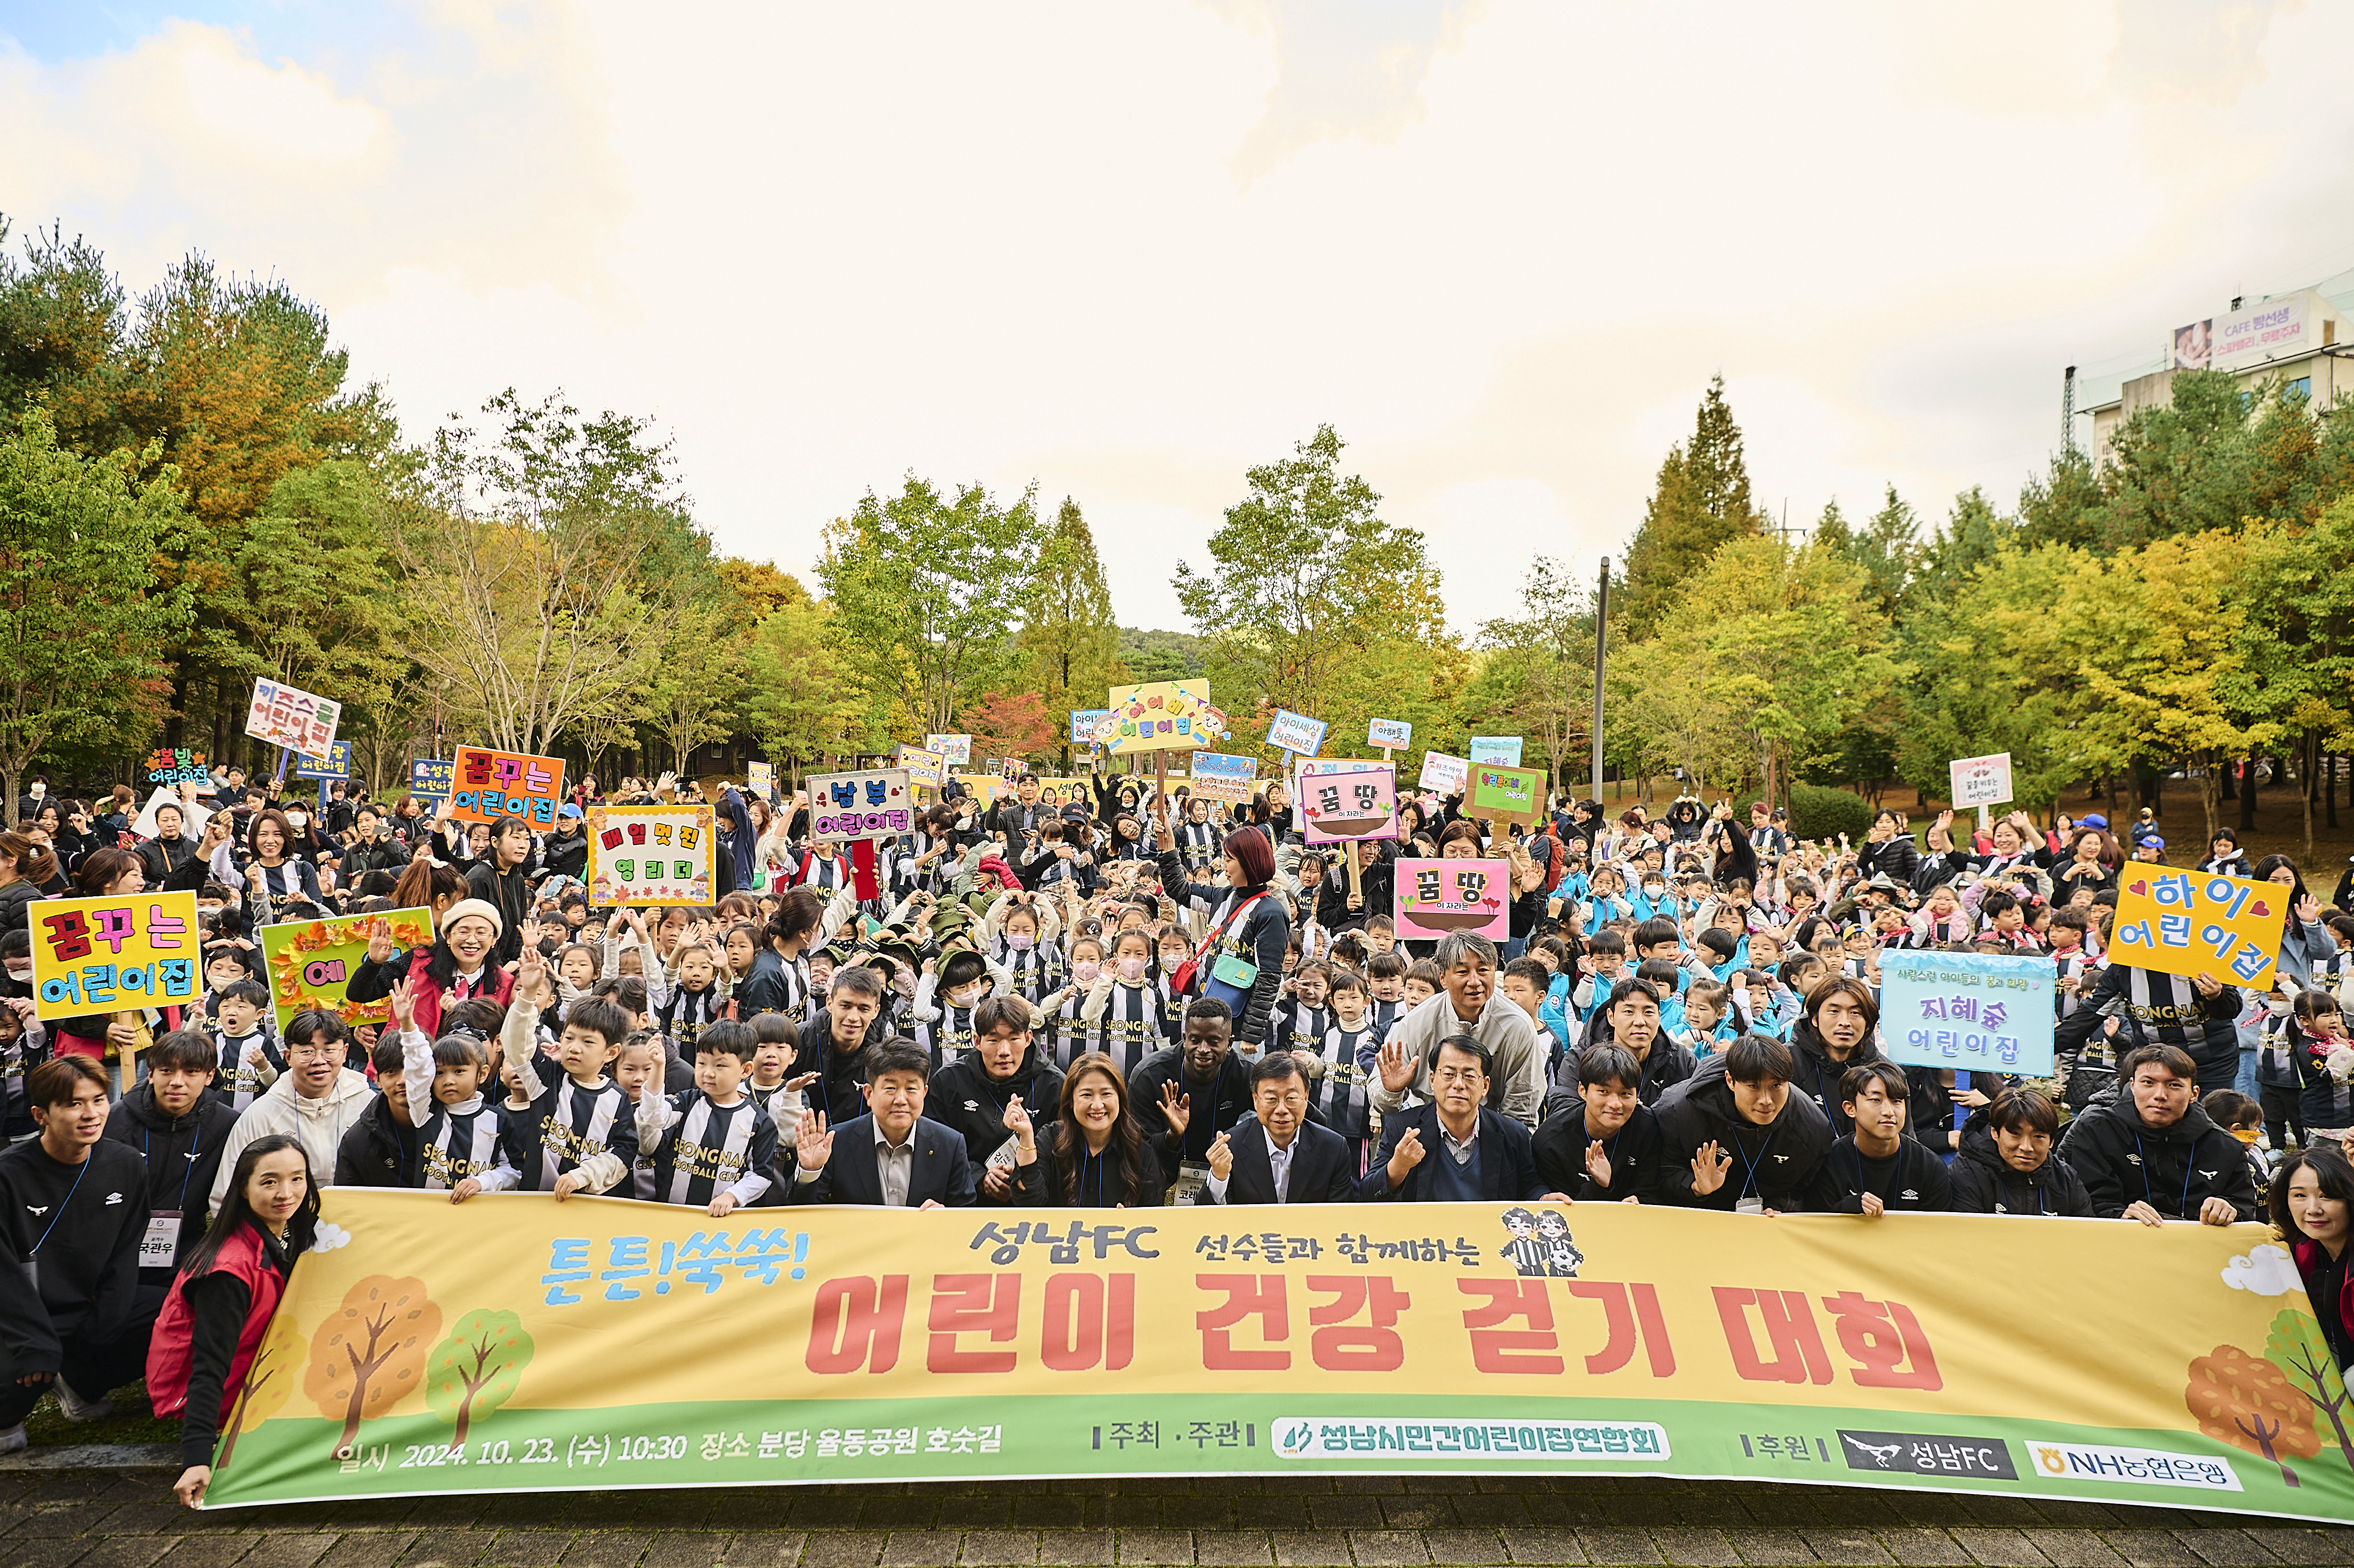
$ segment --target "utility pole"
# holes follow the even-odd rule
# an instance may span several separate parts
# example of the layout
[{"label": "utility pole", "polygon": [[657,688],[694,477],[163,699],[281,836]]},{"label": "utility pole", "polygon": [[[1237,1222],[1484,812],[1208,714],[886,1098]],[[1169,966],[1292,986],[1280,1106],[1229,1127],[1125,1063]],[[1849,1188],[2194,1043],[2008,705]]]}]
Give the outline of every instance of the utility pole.
[{"label": "utility pole", "polygon": [[2076,367],[2072,366],[2065,367],[2063,378],[2062,419],[2062,452],[2064,457],[2073,458],[2076,452],[2073,421],[2074,418]]},{"label": "utility pole", "polygon": [[1596,653],[1594,688],[1591,757],[1591,796],[1599,810],[1603,775],[1604,684],[1610,570],[1610,559],[1606,556],[1602,560],[1596,608]]}]

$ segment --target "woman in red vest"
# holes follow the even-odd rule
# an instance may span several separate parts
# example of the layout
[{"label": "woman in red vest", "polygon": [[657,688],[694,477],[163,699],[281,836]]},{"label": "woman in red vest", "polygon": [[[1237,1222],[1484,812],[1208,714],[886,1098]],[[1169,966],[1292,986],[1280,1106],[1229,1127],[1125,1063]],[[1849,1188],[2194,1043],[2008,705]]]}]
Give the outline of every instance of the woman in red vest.
[{"label": "woman in red vest", "polygon": [[157,1416],[182,1414],[184,1472],[173,1489],[185,1506],[198,1507],[212,1477],[211,1461],[218,1432],[233,1412],[246,1378],[279,1304],[292,1262],[313,1245],[321,1203],[302,1148],[296,1138],[281,1134],[258,1139],[240,1152],[221,1210],[180,1271],[165,1300],[150,1344],[145,1382]]}]

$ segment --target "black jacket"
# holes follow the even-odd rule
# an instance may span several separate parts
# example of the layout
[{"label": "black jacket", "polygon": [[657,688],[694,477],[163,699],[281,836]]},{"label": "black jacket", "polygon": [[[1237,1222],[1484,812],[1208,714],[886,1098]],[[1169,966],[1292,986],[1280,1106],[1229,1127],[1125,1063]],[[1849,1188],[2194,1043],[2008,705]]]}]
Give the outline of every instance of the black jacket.
[{"label": "black jacket", "polygon": [[2113,962],[2105,967],[2094,992],[2055,1027],[2055,1053],[2071,1065],[2089,1036],[2114,1013],[2122,1022],[2114,1044],[2119,1057],[2134,1046],[2149,1044],[2174,1044],[2190,1055],[2197,1069],[2199,1092],[2231,1086],[2237,1074],[2239,1047],[2236,1022],[2243,1002],[2238,989],[2224,985],[2213,999],[2200,998],[2189,979]]},{"label": "black jacket", "polygon": [[2082,1180],[2094,1217],[2117,1218],[2135,1202],[2144,1202],[2167,1219],[2197,1220],[2205,1197],[2221,1197],[2233,1204],[2241,1222],[2257,1218],[2253,1176],[2243,1147],[2194,1102],[2179,1122],[2163,1128],[2149,1127],[2139,1115],[2127,1086],[2095,1102],[2071,1122],[2058,1152]]},{"label": "black jacket", "polygon": [[[1767,1207],[1781,1211],[1802,1209],[1803,1198],[1833,1139],[1829,1123],[1809,1097],[1793,1086],[1774,1122],[1763,1128],[1745,1119],[1734,1107],[1725,1073],[1725,1058],[1718,1054],[1702,1063],[1694,1075],[1666,1094],[1655,1107],[1663,1139],[1661,1190],[1663,1201],[1691,1206],[1733,1211],[1745,1192],[1762,1199]],[[1724,1184],[1706,1196],[1692,1192],[1691,1161],[1702,1145],[1713,1141],[1733,1161]]]},{"label": "black jacket", "polygon": [[[1645,1107],[1655,1106],[1667,1091],[1692,1075],[1700,1062],[1690,1048],[1671,1039],[1664,1030],[1655,1035],[1651,1047],[1641,1059],[1638,1095]],[[1595,1044],[1616,1042],[1606,1011],[1597,1009],[1585,1025],[1577,1050],[1565,1053],[1556,1066],[1545,1097],[1544,1116],[1548,1119],[1564,1115],[1582,1115],[1583,1104],[1578,1086],[1578,1059],[1584,1049]]]},{"label": "black jacket", "polygon": [[1840,1082],[1848,1069],[1884,1060],[1875,1035],[1867,1038],[1853,1054],[1843,1061],[1833,1059],[1819,1033],[1803,1015],[1793,1025],[1789,1040],[1794,1058],[1794,1090],[1804,1094],[1822,1111],[1835,1137],[1845,1137],[1852,1131],[1852,1122],[1842,1108]]},{"label": "black jacket", "polygon": [[1918,847],[1909,835],[1900,833],[1883,843],[1864,843],[1857,849],[1857,863],[1861,879],[1867,882],[1875,875],[1884,873],[1898,883],[1910,885],[1920,865],[1921,856]]},{"label": "black jacket", "polygon": [[[81,1166],[63,1165],[49,1157],[37,1139],[0,1152],[0,1224],[8,1231],[8,1251],[18,1260],[37,1255],[39,1298],[49,1330],[58,1342],[101,1344],[114,1340],[134,1324],[139,1293],[137,1254],[149,1218],[146,1168],[134,1149],[101,1138]],[[22,1371],[58,1371],[53,1365],[24,1367]]]},{"label": "black jacket", "polygon": [[1960,1150],[1950,1169],[1953,1211],[1963,1213],[2085,1217],[2092,1213],[2091,1200],[2074,1170],[2053,1151],[2034,1172],[2020,1173],[2002,1160],[1985,1110],[1980,1108],[1965,1126]]},{"label": "black jacket", "polygon": [[1034,1125],[1041,1132],[1058,1118],[1064,1074],[1042,1058],[1034,1042],[1008,1080],[990,1079],[975,1053],[968,1051],[931,1077],[925,1107],[934,1118],[963,1137],[977,1189],[981,1181],[989,1157],[1013,1135],[1004,1127],[1003,1115],[1010,1099],[1022,1099]]},{"label": "black jacket", "polygon": [[[1038,1139],[1036,1159],[1030,1165],[1016,1165],[1017,1203],[1023,1207],[1145,1207],[1164,1205],[1171,1179],[1164,1177],[1152,1139],[1141,1140],[1132,1190],[1124,1188],[1112,1179],[1113,1166],[1108,1149],[1103,1160],[1081,1164],[1076,1202],[1066,1200],[1061,1160],[1057,1152],[1058,1132]],[[1074,1139],[1074,1150],[1084,1150]]]},{"label": "black jacket", "polygon": [[[147,1192],[151,1213],[176,1212],[181,1215],[175,1266],[205,1234],[208,1200],[228,1134],[239,1117],[217,1096],[205,1091],[187,1115],[173,1119],[156,1105],[151,1086],[143,1082],[133,1087],[111,1110],[103,1137],[126,1145],[140,1154],[147,1172]],[[168,1268],[141,1268],[142,1311],[159,1310],[175,1270]]]},{"label": "black jacket", "polygon": [[[1201,995],[1211,964],[1221,952],[1231,950],[1257,968],[1256,980],[1234,1022],[1235,1044],[1259,1046],[1266,1038],[1269,1015],[1282,979],[1282,962],[1291,936],[1290,918],[1280,894],[1270,890],[1268,895],[1255,902],[1240,921],[1223,928],[1221,938],[1199,968],[1193,994]],[[1192,906],[1211,918],[1213,931],[1221,930],[1216,921],[1235,894],[1228,888],[1191,881],[1179,850],[1161,853],[1160,864],[1164,894],[1181,907]]]},{"label": "black jacket", "polygon": [[419,1134],[416,1128],[402,1126],[394,1119],[386,1098],[379,1092],[345,1133],[338,1149],[334,1179],[334,1185],[376,1188],[407,1188],[419,1186]]},{"label": "black jacket", "polygon": [[[1356,1191],[1359,1201],[1422,1202],[1426,1172],[1434,1160],[1450,1159],[1444,1146],[1437,1105],[1427,1101],[1385,1118],[1381,1146]],[[1549,1191],[1537,1167],[1531,1131],[1516,1119],[1484,1106],[1480,1107],[1478,1143],[1483,1194],[1490,1202],[1535,1202]],[[1387,1164],[1408,1128],[1417,1129],[1424,1156],[1394,1191],[1388,1185]]]},{"label": "black jacket", "polygon": [[533,907],[529,859],[503,874],[496,871],[494,856],[474,863],[466,871],[470,896],[482,900],[502,913],[502,928],[492,961],[504,966],[516,961],[522,948],[522,923]]},{"label": "black jacket", "polygon": [[556,832],[549,833],[542,842],[542,877],[563,875],[577,881],[583,880],[587,857],[587,835],[583,831],[571,832]]},{"label": "black jacket", "polygon": [[[1223,1059],[1214,1083],[1206,1086],[1191,1082],[1184,1075],[1182,1045],[1166,1046],[1143,1058],[1129,1075],[1129,1110],[1164,1171],[1174,1173],[1186,1160],[1204,1161],[1217,1132],[1228,1130],[1251,1111],[1250,1065],[1231,1052]],[[1163,1087],[1173,1082],[1188,1103],[1187,1128],[1182,1139],[1172,1138],[1161,1103]]]},{"label": "black jacket", "polygon": [[[832,1150],[827,1162],[811,1181],[801,1181],[797,1169],[789,1174],[787,1203],[826,1203],[884,1206],[884,1195],[876,1157],[875,1122],[871,1116],[858,1116],[833,1127]],[[914,1150],[906,1207],[917,1208],[928,1200],[950,1207],[971,1205],[975,1200],[974,1183],[964,1139],[950,1128],[920,1116],[909,1136]]]},{"label": "black jacket", "polygon": [[825,1114],[829,1127],[846,1124],[848,1119],[867,1114],[861,1088],[866,1049],[888,1036],[880,1018],[871,1022],[856,1053],[841,1054],[832,1038],[832,1013],[818,1006],[801,1023],[795,1060],[786,1076],[792,1077],[813,1072],[821,1074],[821,1080],[804,1089],[804,1106]]},{"label": "black jacket", "polygon": [[1646,1202],[1658,1202],[1663,1140],[1656,1114],[1647,1106],[1639,1106],[1616,1136],[1605,1142],[1612,1172],[1607,1187],[1596,1183],[1586,1171],[1585,1155],[1591,1139],[1585,1128],[1583,1101],[1552,1110],[1534,1134],[1534,1151],[1540,1174],[1548,1190],[1564,1192],[1575,1201],[1618,1202],[1632,1197]]},{"label": "black jacket", "polygon": [[[1303,1120],[1295,1136],[1285,1200],[1290,1204],[1351,1202],[1357,1183],[1355,1151],[1350,1141],[1322,1126]],[[1223,1202],[1228,1205],[1278,1203],[1272,1164],[1264,1130],[1255,1117],[1246,1117],[1227,1131],[1233,1160]],[[1206,1184],[1194,1196],[1195,1205],[1209,1206],[1218,1203]]]},{"label": "black jacket", "polygon": [[1873,1161],[1861,1154],[1851,1133],[1835,1140],[1819,1167],[1807,1196],[1808,1210],[1819,1213],[1861,1213],[1861,1192],[1869,1191],[1879,1196],[1887,1211],[1946,1212],[1951,1208],[1951,1181],[1944,1160],[1911,1136],[1899,1136],[1893,1159]]}]

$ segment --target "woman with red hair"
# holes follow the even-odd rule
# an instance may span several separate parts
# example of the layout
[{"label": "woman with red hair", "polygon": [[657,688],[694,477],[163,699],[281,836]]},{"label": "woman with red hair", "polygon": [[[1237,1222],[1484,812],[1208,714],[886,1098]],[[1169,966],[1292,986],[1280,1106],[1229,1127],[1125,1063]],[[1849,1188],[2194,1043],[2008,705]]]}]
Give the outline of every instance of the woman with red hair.
[{"label": "woman with red hair", "polygon": [[1267,832],[1252,826],[1227,834],[1221,848],[1225,885],[1194,883],[1190,879],[1162,798],[1152,806],[1163,893],[1180,906],[1210,916],[1210,936],[1196,953],[1187,995],[1217,997],[1233,1010],[1235,1044],[1257,1048],[1265,1040],[1291,932],[1291,916],[1283,895],[1269,886],[1274,874],[1274,852]]}]

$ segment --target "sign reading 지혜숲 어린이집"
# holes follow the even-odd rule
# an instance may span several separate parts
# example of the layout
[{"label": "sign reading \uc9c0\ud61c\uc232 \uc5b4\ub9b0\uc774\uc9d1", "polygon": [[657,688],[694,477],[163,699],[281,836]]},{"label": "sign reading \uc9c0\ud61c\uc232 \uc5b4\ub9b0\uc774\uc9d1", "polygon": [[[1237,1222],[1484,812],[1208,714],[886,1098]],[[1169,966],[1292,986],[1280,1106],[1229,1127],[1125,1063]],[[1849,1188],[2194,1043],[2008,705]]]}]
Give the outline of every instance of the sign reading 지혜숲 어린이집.
[{"label": "sign reading \uc9c0\ud61c\uc232 \uc5b4\ub9b0\uc774\uc9d1", "polygon": [[1509,934],[1511,863],[1497,857],[1446,859],[1402,858],[1394,863],[1392,913],[1396,934],[1403,938],[1428,940],[1462,931],[1503,941]]},{"label": "sign reading \uc9c0\ud61c\uc232 \uc5b4\ub9b0\uc774\uc9d1", "polygon": [[2270,991],[2295,890],[2284,885],[2127,862],[2122,871],[2108,959],[2145,969],[2194,978],[2205,973],[2228,986]]},{"label": "sign reading \uc9c0\ud61c\uc232 \uc5b4\ub9b0\uc774\uc9d1", "polygon": [[591,905],[599,907],[708,905],[714,901],[716,840],[715,811],[708,806],[591,806],[587,812],[588,859],[585,873]]},{"label": "sign reading \uc9c0\ud61c\uc232 \uc5b4\ub9b0\uc774\uc9d1", "polygon": [[43,1021],[194,1002],[202,990],[199,958],[202,931],[194,890],[44,900],[27,907],[36,1016]]},{"label": "sign reading \uc9c0\ud61c\uc232 \uc5b4\ub9b0\uc774\uc9d1", "polygon": [[[2337,1520],[2354,1515],[2354,1471],[2329,1423],[2345,1393],[2293,1262],[2263,1226],[2138,1225],[1964,1214],[1754,1216],[1627,1203],[1426,1203],[1103,1209],[753,1207],[716,1221],[699,1208],[524,1193],[453,1207],[438,1192],[339,1187],[325,1192],[322,1247],[300,1259],[216,1451],[207,1508],[409,1495],[678,1486],[1073,1477],[1541,1472],[1820,1483],[2225,1510]],[[2092,1321],[2120,1299],[2167,1304],[2136,1321],[2133,1356],[2095,1362],[2067,1335],[2020,1335],[2019,1324]],[[731,1341],[757,1320],[774,1353],[724,1361],[661,1349]],[[1961,1257],[2005,1260],[2000,1311]]]},{"label": "sign reading \uc9c0\ud61c\uc232 \uc5b4\ub9b0\uc774\uc9d1", "polygon": [[388,998],[371,1002],[352,1002],[347,994],[349,982],[366,956],[372,936],[380,926],[399,949],[409,950],[430,947],[435,933],[430,909],[410,908],[364,916],[266,925],[258,933],[280,1037],[297,1012],[313,1010],[329,1012],[348,1026],[387,1022],[390,1016]]},{"label": "sign reading \uc9c0\ud61c\uc232 \uc5b4\ub9b0\uc774\uc9d1", "polygon": [[1965,953],[1889,948],[1881,953],[1881,1043],[1889,1058],[1902,1065],[2040,1077],[2053,1072],[2056,966],[2049,956]]},{"label": "sign reading \uc9c0\ud61c\uc232 \uc5b4\ub9b0\uc774\uc9d1", "polygon": [[905,769],[888,768],[811,775],[808,780],[811,816],[811,836],[818,842],[837,843],[892,837],[913,831],[915,806],[911,779]]},{"label": "sign reading \uc9c0\ud61c\uc232 \uc5b4\ub9b0\uc774\uc9d1", "polygon": [[1297,800],[1305,842],[1312,844],[1390,839],[1397,837],[1394,764],[1384,761],[1324,760],[1307,759],[1299,763],[1296,774]]},{"label": "sign reading \uc9c0\ud61c\uc232 \uc5b4\ub9b0\uc774\uc9d1", "polygon": [[451,815],[456,821],[494,822],[504,815],[525,817],[535,832],[553,828],[562,798],[565,762],[563,758],[500,751],[487,747],[462,746],[456,748],[452,768]]}]

